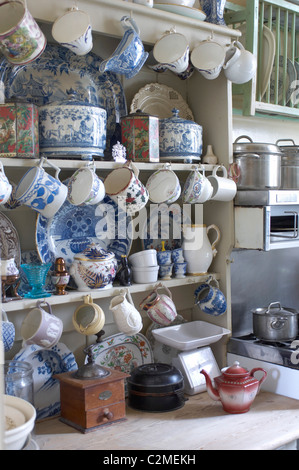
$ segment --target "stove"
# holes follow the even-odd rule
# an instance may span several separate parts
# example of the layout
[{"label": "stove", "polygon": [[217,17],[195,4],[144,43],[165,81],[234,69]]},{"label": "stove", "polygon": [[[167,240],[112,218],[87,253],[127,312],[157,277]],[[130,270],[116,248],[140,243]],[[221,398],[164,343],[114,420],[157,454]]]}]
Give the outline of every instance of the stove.
[{"label": "stove", "polygon": [[247,336],[232,337],[227,344],[227,360],[228,366],[232,365],[236,360],[242,366],[250,370],[257,367],[261,367],[267,371],[267,377],[261,388],[270,392],[294,398],[299,400],[299,335],[294,341],[279,342],[275,343],[262,341],[258,339],[252,334],[245,335]]}]

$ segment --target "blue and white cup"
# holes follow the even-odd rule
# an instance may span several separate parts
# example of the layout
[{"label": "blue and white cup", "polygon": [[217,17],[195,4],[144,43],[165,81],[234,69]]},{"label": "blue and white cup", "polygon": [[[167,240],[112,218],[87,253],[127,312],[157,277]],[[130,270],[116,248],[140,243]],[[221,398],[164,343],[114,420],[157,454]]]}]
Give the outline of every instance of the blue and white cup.
[{"label": "blue and white cup", "polygon": [[172,259],[171,257],[172,253],[170,250],[167,250],[163,251],[157,251],[157,257],[158,265],[161,266],[165,265],[169,265],[172,263]]},{"label": "blue and white cup", "polygon": [[174,263],[184,263],[185,259],[184,260],[184,255],[183,248],[177,248],[173,250],[172,249],[171,255],[173,264]]},{"label": "blue and white cup", "polygon": [[7,352],[11,349],[12,349],[15,339],[15,328],[13,323],[8,320],[6,312],[2,309],[2,320],[0,323],[0,328],[1,338],[3,343],[4,351]]},{"label": "blue and white cup", "polygon": [[160,265],[159,270],[159,278],[163,279],[164,280],[170,279],[172,278],[173,264],[166,264],[164,265]]},{"label": "blue and white cup", "polygon": [[15,199],[21,204],[26,205],[47,218],[51,218],[60,208],[67,196],[67,187],[57,178],[60,171],[58,167],[47,161],[48,164],[56,170],[55,177],[52,176],[43,169],[43,165],[46,160],[42,157],[40,163],[36,166],[29,169],[22,178],[18,184],[15,191]]},{"label": "blue and white cup", "polygon": [[[205,313],[210,315],[217,316],[221,315],[225,313],[227,309],[227,304],[225,296],[219,288],[219,285],[217,281],[211,277],[204,283],[200,284],[198,288],[194,291],[195,301],[196,305]],[[216,285],[214,288],[211,284],[213,281]]]},{"label": "blue and white cup", "polygon": [[180,74],[186,71],[189,65],[189,47],[188,42],[186,38],[183,34],[176,32],[175,28],[173,28],[168,31],[155,43],[153,51],[153,55],[155,59],[161,66],[166,68],[177,74]]},{"label": "blue and white cup", "polygon": [[174,263],[173,267],[175,278],[185,278],[187,269],[187,262],[177,262],[179,263]]}]

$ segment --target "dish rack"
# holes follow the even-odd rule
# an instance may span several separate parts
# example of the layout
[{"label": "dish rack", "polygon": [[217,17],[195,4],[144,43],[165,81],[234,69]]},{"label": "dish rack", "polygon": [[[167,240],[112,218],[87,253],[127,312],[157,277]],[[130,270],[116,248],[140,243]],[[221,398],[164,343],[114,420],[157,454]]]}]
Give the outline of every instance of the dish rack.
[{"label": "dish rack", "polygon": [[240,6],[227,2],[225,18],[226,24],[231,28],[240,30],[242,34],[241,41],[245,48],[257,56],[258,66],[256,75],[253,80],[243,85],[233,85],[234,107],[242,109],[244,115],[253,115],[257,113],[277,114],[294,117],[299,116],[299,1],[292,2],[281,0],[249,0],[245,8]]}]

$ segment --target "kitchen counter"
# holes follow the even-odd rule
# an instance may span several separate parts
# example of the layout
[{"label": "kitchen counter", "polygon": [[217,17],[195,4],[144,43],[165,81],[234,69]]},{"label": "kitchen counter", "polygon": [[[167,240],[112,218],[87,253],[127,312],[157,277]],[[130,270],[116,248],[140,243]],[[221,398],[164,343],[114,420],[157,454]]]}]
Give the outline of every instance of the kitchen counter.
[{"label": "kitchen counter", "polygon": [[42,421],[36,424],[33,437],[41,450],[117,450],[121,451],[136,450],[195,450],[273,450],[299,439],[299,401],[297,400],[267,392],[261,391],[256,398],[249,412],[242,414],[229,414],[223,411],[221,403],[211,400],[207,393],[203,393],[190,397],[183,408],[175,411],[164,413],[147,413],[126,408],[126,420],[121,422],[105,426],[95,431],[84,434],[61,422],[58,417]]}]

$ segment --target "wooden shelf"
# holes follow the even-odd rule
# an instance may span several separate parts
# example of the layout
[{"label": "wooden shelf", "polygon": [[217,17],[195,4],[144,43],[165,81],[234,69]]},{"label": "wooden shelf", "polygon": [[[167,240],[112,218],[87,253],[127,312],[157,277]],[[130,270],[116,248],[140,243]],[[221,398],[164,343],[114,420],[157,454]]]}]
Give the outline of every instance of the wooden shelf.
[{"label": "wooden shelf", "polygon": [[[115,286],[109,289],[97,290],[87,292],[79,291],[68,291],[68,295],[61,296],[53,295],[50,297],[45,298],[45,301],[52,305],[60,305],[68,303],[83,301],[84,297],[91,294],[92,299],[96,300],[104,298],[108,298],[119,294],[122,289],[126,289],[126,287],[120,286]],[[186,285],[197,284],[203,282],[211,275],[218,280],[221,277],[216,273],[208,273],[207,275],[197,276],[187,276],[182,279],[173,279],[164,281],[158,279],[158,282],[147,284],[134,284],[128,288],[131,294],[141,293],[153,290],[158,283],[161,282],[168,288],[174,287],[178,287]],[[36,306],[36,302],[44,299],[22,299],[18,300],[9,301],[3,304],[3,307],[6,312],[11,312],[34,308]]]}]

